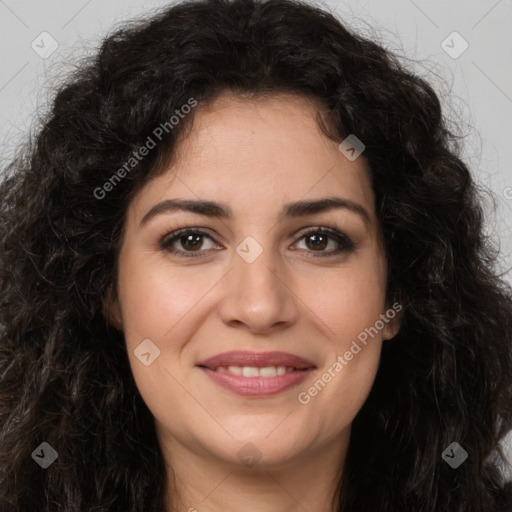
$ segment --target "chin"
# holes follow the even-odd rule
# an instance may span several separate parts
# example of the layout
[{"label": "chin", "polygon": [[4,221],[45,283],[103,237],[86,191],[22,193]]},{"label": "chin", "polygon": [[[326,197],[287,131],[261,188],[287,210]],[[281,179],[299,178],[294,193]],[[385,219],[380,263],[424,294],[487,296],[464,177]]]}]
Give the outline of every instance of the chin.
[{"label": "chin", "polygon": [[[244,466],[250,468],[283,469],[295,463],[307,447],[309,440],[295,437],[275,431],[269,435],[272,429],[262,432],[249,429],[243,433],[231,431],[234,437],[209,447],[213,455],[231,465]],[[207,442],[212,442],[211,436]],[[219,446],[223,447],[219,453]]]}]

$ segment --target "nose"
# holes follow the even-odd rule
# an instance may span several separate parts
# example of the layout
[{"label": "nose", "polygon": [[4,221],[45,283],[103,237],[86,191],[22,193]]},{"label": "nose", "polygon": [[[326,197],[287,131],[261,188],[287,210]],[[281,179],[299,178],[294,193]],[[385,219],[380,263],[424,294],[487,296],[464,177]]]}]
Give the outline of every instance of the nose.
[{"label": "nose", "polygon": [[269,334],[274,331],[287,328],[294,324],[299,319],[299,306],[301,301],[291,283],[290,272],[279,260],[279,255],[268,249],[263,249],[260,255],[253,261],[244,258],[237,253],[234,257],[232,270],[228,273],[224,282],[223,296],[220,302],[218,311],[224,323],[231,327],[244,328],[254,334]]}]

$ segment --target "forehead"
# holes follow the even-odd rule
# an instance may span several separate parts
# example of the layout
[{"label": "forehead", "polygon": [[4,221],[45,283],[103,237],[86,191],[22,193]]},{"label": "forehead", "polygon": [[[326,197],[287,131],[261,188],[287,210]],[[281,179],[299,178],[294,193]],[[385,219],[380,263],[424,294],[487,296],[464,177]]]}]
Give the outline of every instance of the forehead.
[{"label": "forehead", "polygon": [[280,94],[250,99],[232,94],[223,94],[209,105],[200,105],[195,109],[193,123],[185,138],[178,144],[172,162],[166,170],[147,184],[136,197],[135,206],[140,217],[151,203],[170,197],[211,199],[232,205],[234,213],[251,211],[253,215],[265,216],[277,211],[282,204],[301,199],[305,200],[337,195],[359,202],[371,213],[374,209],[374,200],[367,161],[363,156],[351,162],[338,151],[338,143],[328,138],[319,127],[317,117],[320,104],[308,98],[290,94]]}]

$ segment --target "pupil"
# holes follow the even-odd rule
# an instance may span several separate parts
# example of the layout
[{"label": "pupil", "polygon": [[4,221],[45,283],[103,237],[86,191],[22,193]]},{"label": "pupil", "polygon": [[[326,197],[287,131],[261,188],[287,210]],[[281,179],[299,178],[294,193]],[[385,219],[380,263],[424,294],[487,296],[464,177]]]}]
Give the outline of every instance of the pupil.
[{"label": "pupil", "polygon": [[[193,240],[195,238],[197,243],[189,245],[188,244],[188,248],[193,249],[197,249],[201,244],[201,235],[190,235],[182,237],[182,243],[185,248],[187,248],[187,244]],[[184,238],[184,243],[183,241]]]},{"label": "pupil", "polygon": [[[308,242],[309,242],[314,239],[316,240],[312,245],[313,248],[320,248],[322,249],[326,247],[326,239],[328,238],[322,235],[310,235],[308,238]],[[319,239],[323,240],[319,242]]]}]

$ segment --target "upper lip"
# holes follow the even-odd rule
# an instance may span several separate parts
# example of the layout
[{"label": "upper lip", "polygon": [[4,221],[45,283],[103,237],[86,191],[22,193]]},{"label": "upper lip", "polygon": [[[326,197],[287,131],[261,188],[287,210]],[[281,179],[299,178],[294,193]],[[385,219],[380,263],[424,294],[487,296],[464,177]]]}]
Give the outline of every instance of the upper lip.
[{"label": "upper lip", "polygon": [[317,368],[313,363],[298,356],[290,353],[276,351],[270,352],[236,351],[231,351],[219,354],[207,359],[201,361],[196,365],[207,367],[213,369],[222,366],[256,367],[279,366],[293,367],[297,369],[302,369]]}]

